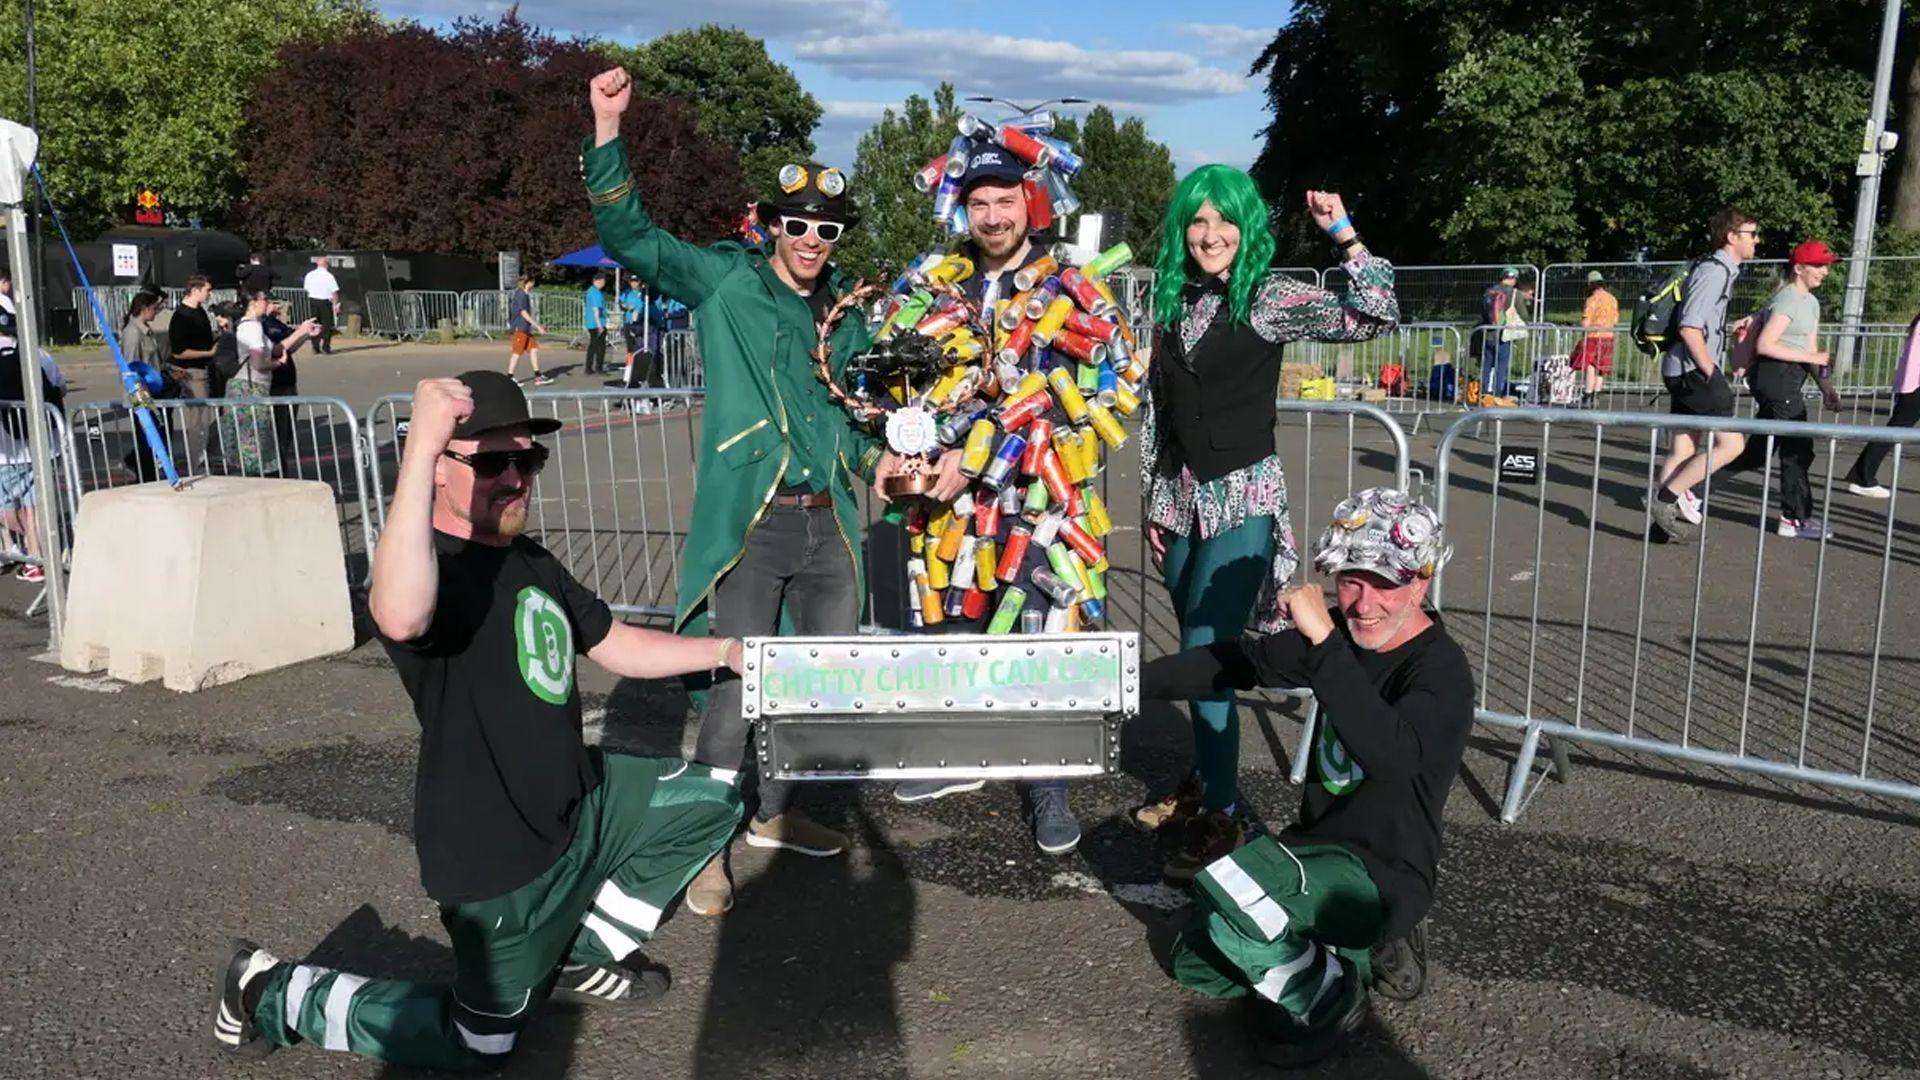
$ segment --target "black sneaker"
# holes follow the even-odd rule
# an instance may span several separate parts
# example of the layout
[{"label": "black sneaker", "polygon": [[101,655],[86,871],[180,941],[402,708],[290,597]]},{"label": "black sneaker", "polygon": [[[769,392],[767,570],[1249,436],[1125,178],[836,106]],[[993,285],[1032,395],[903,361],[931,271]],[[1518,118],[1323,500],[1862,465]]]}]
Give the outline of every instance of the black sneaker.
[{"label": "black sneaker", "polygon": [[555,997],[578,1004],[604,1005],[608,1004],[637,1005],[665,996],[671,986],[671,978],[666,968],[653,964],[637,952],[624,960],[608,965],[569,964],[562,967],[554,990]]},{"label": "black sneaker", "polygon": [[1338,1051],[1346,1039],[1364,1023],[1370,1012],[1369,996],[1365,988],[1350,980],[1352,1000],[1340,1018],[1305,1040],[1294,1041],[1280,1037],[1277,1033],[1298,1026],[1278,1006],[1257,997],[1249,999],[1254,1003],[1250,1026],[1250,1034],[1255,1054],[1263,1062],[1281,1069],[1300,1069],[1320,1063]]},{"label": "black sneaker", "polygon": [[278,1047],[263,1036],[254,1021],[254,1013],[264,987],[263,976],[281,961],[276,957],[246,939],[232,939],[220,953],[216,981],[215,1039],[222,1050],[240,1057],[255,1059],[269,1055]]},{"label": "black sneaker", "polygon": [[1423,992],[1427,981],[1427,931],[1424,919],[1412,928],[1405,937],[1381,943],[1371,951],[1370,960],[1373,978],[1373,991],[1390,1000],[1405,1002],[1414,1000]]}]

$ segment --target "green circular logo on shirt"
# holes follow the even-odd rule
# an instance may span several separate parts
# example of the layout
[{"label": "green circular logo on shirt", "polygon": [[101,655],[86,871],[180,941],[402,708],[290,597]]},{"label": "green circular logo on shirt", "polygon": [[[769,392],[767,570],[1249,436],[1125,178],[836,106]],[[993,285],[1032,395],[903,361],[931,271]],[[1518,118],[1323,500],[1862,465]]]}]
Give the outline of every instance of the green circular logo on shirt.
[{"label": "green circular logo on shirt", "polygon": [[555,705],[564,704],[570,696],[574,652],[571,625],[563,608],[543,590],[530,586],[519,591],[515,619],[519,671],[529,689],[540,699]]},{"label": "green circular logo on shirt", "polygon": [[1353,790],[1364,780],[1365,774],[1358,762],[1353,759],[1323,716],[1321,721],[1315,750],[1317,765],[1323,787],[1333,795],[1343,795]]}]

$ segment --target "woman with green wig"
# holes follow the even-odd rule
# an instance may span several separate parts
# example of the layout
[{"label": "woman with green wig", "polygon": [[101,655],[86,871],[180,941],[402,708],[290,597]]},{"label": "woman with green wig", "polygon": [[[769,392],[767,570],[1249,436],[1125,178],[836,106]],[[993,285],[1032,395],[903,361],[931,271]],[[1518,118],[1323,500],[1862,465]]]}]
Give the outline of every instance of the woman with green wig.
[{"label": "woman with green wig", "polygon": [[[1250,623],[1269,634],[1286,626],[1277,597],[1298,567],[1283,470],[1275,449],[1276,395],[1284,345],[1296,340],[1361,341],[1389,332],[1399,318],[1392,265],[1366,251],[1337,193],[1307,192],[1306,209],[1340,254],[1345,287],[1334,292],[1268,273],[1275,249],[1267,205],[1246,172],[1210,164],[1188,174],[1176,189],[1162,228],[1154,313],[1160,332],[1149,375],[1151,403],[1142,441],[1148,536],[1179,621],[1182,649],[1239,637]],[[1237,789],[1239,730],[1231,693],[1189,702],[1194,729],[1195,772],[1165,799],[1140,809],[1135,817],[1145,828],[1184,830],[1182,848],[1165,867],[1169,880],[1184,881],[1246,840]]]}]

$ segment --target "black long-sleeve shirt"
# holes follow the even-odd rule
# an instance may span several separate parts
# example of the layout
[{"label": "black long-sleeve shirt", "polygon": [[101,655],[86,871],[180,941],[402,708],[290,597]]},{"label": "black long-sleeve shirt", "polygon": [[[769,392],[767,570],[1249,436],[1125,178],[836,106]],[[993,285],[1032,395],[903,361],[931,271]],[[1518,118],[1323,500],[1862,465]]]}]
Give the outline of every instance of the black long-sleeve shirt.
[{"label": "black long-sleeve shirt", "polygon": [[1358,648],[1350,640],[1342,614],[1334,612],[1335,632],[1317,647],[1296,630],[1213,643],[1149,662],[1144,671],[1143,696],[1156,699],[1184,699],[1215,691],[1269,687],[1310,687],[1320,704],[1320,719],[1298,821],[1282,838],[1306,842],[1335,843],[1352,850],[1369,869],[1387,910],[1386,939],[1404,935],[1430,908],[1441,852],[1442,810],[1461,761],[1473,714],[1474,688],[1467,658],[1439,621],[1396,649],[1379,653]]}]

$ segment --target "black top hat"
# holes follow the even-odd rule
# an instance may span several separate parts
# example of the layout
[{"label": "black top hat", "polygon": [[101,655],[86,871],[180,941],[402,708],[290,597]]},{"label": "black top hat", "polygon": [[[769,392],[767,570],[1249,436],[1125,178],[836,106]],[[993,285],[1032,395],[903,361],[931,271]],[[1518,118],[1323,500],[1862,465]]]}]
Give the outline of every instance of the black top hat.
[{"label": "black top hat", "polygon": [[472,393],[473,409],[470,415],[456,425],[452,437],[462,439],[475,438],[487,432],[509,427],[524,426],[534,435],[548,434],[561,429],[562,423],[557,418],[531,416],[527,399],[520,385],[508,375],[494,370],[476,370],[463,373],[457,377]]},{"label": "black top hat", "polygon": [[838,222],[849,227],[857,223],[858,215],[849,197],[846,175],[838,169],[810,162],[803,164],[789,164],[782,167],[777,178],[780,193],[771,199],[761,201],[757,207],[761,224],[772,225],[782,216],[791,215]]}]

